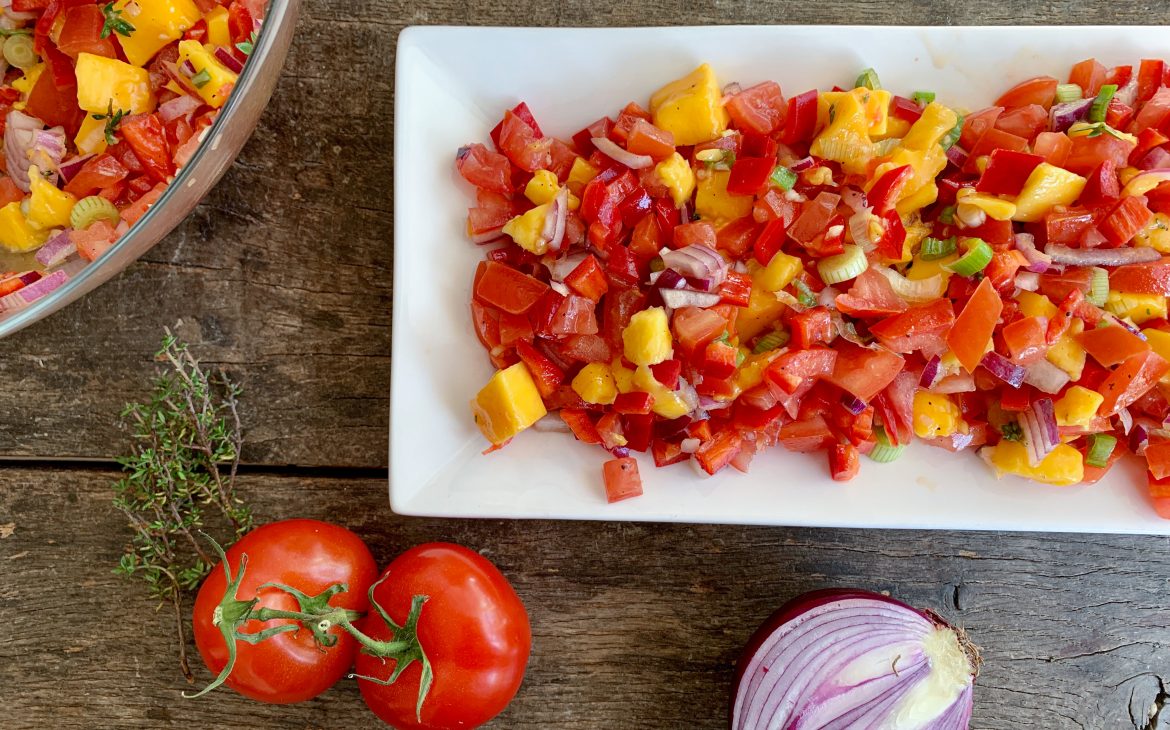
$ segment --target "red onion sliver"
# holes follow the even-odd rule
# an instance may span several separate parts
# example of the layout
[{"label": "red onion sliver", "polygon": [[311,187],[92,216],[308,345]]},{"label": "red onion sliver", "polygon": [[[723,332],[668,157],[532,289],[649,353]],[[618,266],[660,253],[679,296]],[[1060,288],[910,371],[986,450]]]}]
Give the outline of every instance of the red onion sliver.
[{"label": "red onion sliver", "polygon": [[952,145],[946,152],[946,156],[949,162],[955,166],[961,168],[965,165],[969,157],[968,153],[957,145]]},{"label": "red onion sliver", "polygon": [[1048,244],[1045,249],[1045,253],[1049,255],[1053,262],[1083,266],[1118,266],[1137,263],[1146,263],[1159,260],[1162,255],[1154,248],[1142,247],[1111,249],[1075,249],[1059,244]]},{"label": "red onion sliver", "polygon": [[1059,392],[1069,381],[1070,377],[1064,370],[1046,360],[1040,360],[1028,367],[1023,381],[1045,393],[1054,394]]},{"label": "red onion sliver", "polygon": [[919,382],[920,386],[928,389],[932,387],[939,374],[941,367],[941,359],[939,355],[934,355],[926,364],[923,369]]},{"label": "red onion sliver", "polygon": [[660,288],[659,292],[665,305],[673,309],[691,306],[702,308],[706,308],[717,305],[722,298],[717,294],[685,290]]},{"label": "red onion sliver", "polygon": [[633,169],[644,169],[655,165],[652,157],[645,155],[638,155],[625,150],[611,140],[605,137],[594,137],[591,142],[601,153],[619,163]]},{"label": "red onion sliver", "polygon": [[35,256],[36,260],[47,268],[55,267],[71,255],[77,251],[76,246],[72,240],[67,229],[48,240],[37,252]]},{"label": "red onion sliver", "polygon": [[0,312],[4,312],[23,308],[52,292],[64,284],[69,278],[65,271],[59,270],[12,293],[0,298]]},{"label": "red onion sliver", "polygon": [[850,394],[847,393],[842,396],[841,401],[842,405],[853,415],[858,415],[865,411],[868,406],[866,402]]},{"label": "red onion sliver", "polygon": [[789,166],[789,169],[795,172],[801,172],[810,169],[816,165],[816,162],[814,158],[810,156],[806,156],[806,157],[796,161]]},{"label": "red onion sliver", "polygon": [[669,269],[673,269],[683,276],[690,278],[708,279],[713,287],[718,287],[725,279],[729,269],[728,264],[721,254],[701,244],[691,244],[681,249],[662,252],[663,264]]},{"label": "red onion sliver", "polygon": [[215,51],[215,57],[225,66],[235,73],[240,74],[243,70],[243,63],[232,53],[228,49],[221,47],[217,47]]},{"label": "red onion sliver", "polygon": [[63,183],[68,183],[93,156],[93,153],[75,157],[61,163],[59,170],[60,178]]},{"label": "red onion sliver", "polygon": [[1023,384],[1026,374],[1026,368],[1013,363],[1005,357],[993,351],[987,353],[979,363],[997,378],[1014,388],[1018,388]]},{"label": "red onion sliver", "polygon": [[1065,132],[1075,123],[1086,119],[1094,99],[1091,98],[1055,104],[1051,108],[1049,125],[1050,131],[1059,132]]}]

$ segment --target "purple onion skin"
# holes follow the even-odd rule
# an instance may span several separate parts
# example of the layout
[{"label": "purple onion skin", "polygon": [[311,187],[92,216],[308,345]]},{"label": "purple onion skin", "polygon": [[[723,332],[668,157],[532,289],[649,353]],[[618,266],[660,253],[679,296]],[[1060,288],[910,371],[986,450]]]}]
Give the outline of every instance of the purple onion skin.
[{"label": "purple onion skin", "polygon": [[952,628],[948,623],[932,611],[919,609],[891,597],[861,589],[848,589],[831,588],[811,591],[798,596],[785,603],[756,630],[746,644],[737,663],[734,681],[728,707],[728,724],[732,727],[735,700],[738,689],[748,664],[765,640],[780,627],[812,609],[837,600],[856,598],[879,601],[905,608],[918,614],[937,626]]}]

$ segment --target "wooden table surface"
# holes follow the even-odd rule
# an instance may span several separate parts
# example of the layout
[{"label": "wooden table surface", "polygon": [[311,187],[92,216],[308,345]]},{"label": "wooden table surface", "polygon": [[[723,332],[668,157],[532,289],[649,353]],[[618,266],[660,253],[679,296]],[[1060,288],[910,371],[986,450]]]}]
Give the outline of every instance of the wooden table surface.
[{"label": "wooden table surface", "polygon": [[[717,728],[723,724],[733,662],[749,634],[779,603],[809,588],[844,585],[888,591],[964,625],[984,651],[973,728],[1153,728],[1170,680],[1170,623],[1165,614],[1170,561],[1165,538],[830,530],[633,524],[423,520],[395,517],[388,508],[385,477],[390,359],[393,70],[396,35],[405,24],[642,25],[664,23],[1168,23],[1166,5],[1142,1],[1041,0],[1030,4],[991,0],[765,2],[601,0],[560,5],[546,0],[475,3],[446,0],[307,0],[283,78],[258,129],[225,180],[178,230],[128,271],[72,307],[0,343],[0,626],[0,700],[6,728],[375,728],[352,683],[344,682],[315,701],[291,707],[257,705],[225,690],[199,701],[183,700],[168,612],[158,613],[139,586],[110,574],[129,532],[109,503],[116,472],[111,460],[127,448],[114,416],[124,402],[144,397],[162,328],[172,326],[205,362],[222,364],[243,384],[248,464],[241,489],[261,520],[306,515],[345,523],[367,539],[381,562],[419,541],[451,539],[483,551],[510,577],[531,612],[534,654],[520,695],[492,727]],[[194,659],[200,682],[209,677]]]}]

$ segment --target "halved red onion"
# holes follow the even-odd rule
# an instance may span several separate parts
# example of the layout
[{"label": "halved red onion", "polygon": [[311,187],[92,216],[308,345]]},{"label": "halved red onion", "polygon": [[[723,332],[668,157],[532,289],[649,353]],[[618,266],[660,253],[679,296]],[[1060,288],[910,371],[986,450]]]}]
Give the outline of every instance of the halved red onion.
[{"label": "halved red onion", "polygon": [[851,210],[855,213],[865,210],[869,210],[869,207],[866,194],[861,190],[850,186],[844,188],[841,194],[843,203]]},{"label": "halved red onion", "polygon": [[722,298],[717,294],[687,290],[659,288],[659,292],[666,306],[675,309],[691,306],[702,308],[707,308],[717,305]]},{"label": "halved red onion", "polygon": [[681,249],[662,252],[663,264],[669,269],[673,269],[683,276],[693,278],[709,279],[712,287],[718,287],[725,279],[729,268],[727,262],[721,254],[701,244],[691,244]]},{"label": "halved red onion", "polygon": [[62,162],[59,168],[60,179],[64,183],[68,183],[94,155],[92,154],[77,156]]},{"label": "halved red onion", "polygon": [[1045,393],[1054,394],[1059,392],[1070,380],[1070,376],[1062,369],[1046,360],[1041,360],[1027,367],[1024,382]]},{"label": "halved red onion", "polygon": [[235,73],[240,74],[243,70],[243,63],[232,53],[228,49],[221,47],[217,47],[215,51],[215,55],[218,60]]},{"label": "halved red onion", "polygon": [[77,251],[76,246],[72,240],[67,229],[49,239],[36,253],[35,257],[38,262],[47,268],[53,268]]},{"label": "halved red onion", "polygon": [[1025,368],[1012,362],[1004,356],[993,351],[987,353],[979,363],[998,379],[1014,388],[1018,388],[1023,384],[1026,374]]},{"label": "halved red onion", "polygon": [[946,156],[949,162],[955,166],[961,168],[966,164],[969,154],[956,144],[947,149]]},{"label": "halved red onion", "polygon": [[927,730],[958,730],[968,728],[973,703],[972,690],[980,663],[978,651],[962,631],[951,627],[935,613],[916,609],[894,599],[862,590],[821,590],[805,594],[785,604],[753,635],[738,664],[730,718],[731,730],[762,730],[766,728],[810,728],[835,729],[892,727]]},{"label": "halved red onion", "polygon": [[1051,108],[1049,126],[1050,130],[1056,132],[1065,132],[1074,124],[1087,118],[1090,109],[1094,100],[1093,98],[1055,104]]},{"label": "halved red onion", "polygon": [[1161,255],[1156,249],[1148,247],[1141,247],[1110,249],[1073,249],[1067,246],[1059,244],[1050,244],[1045,247],[1045,251],[1051,258],[1053,262],[1083,266],[1119,266],[1128,264],[1152,262],[1160,259]]},{"label": "halved red onion", "polygon": [[935,354],[926,364],[923,369],[919,382],[920,386],[928,389],[932,387],[939,374],[941,367],[941,357]]},{"label": "halved red onion", "polygon": [[7,116],[4,137],[5,157],[9,174],[20,189],[27,193],[30,189],[28,170],[34,164],[55,183],[60,165],[65,153],[65,134],[63,128],[57,127],[47,130],[39,119],[13,109]]},{"label": "halved red onion", "polygon": [[1038,250],[1035,245],[1035,240],[1033,234],[1023,233],[1019,233],[1014,235],[1014,242],[1017,248],[1025,257],[1029,261],[1028,271],[1038,273],[1042,273],[1046,272],[1052,262],[1052,258],[1048,255]]},{"label": "halved red onion", "polygon": [[813,168],[817,164],[815,159],[811,156],[807,156],[794,162],[788,166],[791,171],[800,172]]},{"label": "halved red onion", "polygon": [[650,156],[634,154],[624,149],[611,140],[605,137],[596,137],[591,139],[594,145],[601,153],[619,163],[633,169],[644,169],[653,166],[654,162]]}]

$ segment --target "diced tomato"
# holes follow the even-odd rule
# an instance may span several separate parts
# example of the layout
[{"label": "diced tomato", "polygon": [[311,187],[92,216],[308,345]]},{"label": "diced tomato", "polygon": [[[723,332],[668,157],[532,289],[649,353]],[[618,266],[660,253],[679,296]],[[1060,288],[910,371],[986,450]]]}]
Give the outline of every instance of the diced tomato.
[{"label": "diced tomato", "polygon": [[810,140],[816,128],[818,113],[818,93],[815,89],[799,95],[788,100],[788,107],[780,140],[786,144],[792,144]]},{"label": "diced tomato", "polygon": [[872,268],[865,271],[855,279],[847,293],[839,295],[834,299],[837,307],[842,313],[852,317],[867,319],[887,317],[907,310],[907,304],[895,292],[888,279]]},{"label": "diced tomato", "polygon": [[788,315],[787,321],[791,334],[791,346],[795,349],[806,349],[820,343],[827,343],[831,341],[835,334],[829,311],[826,307],[818,306],[799,312],[794,312]]},{"label": "diced tomato", "polygon": [[618,394],[613,404],[613,408],[616,412],[624,415],[635,414],[646,414],[650,413],[653,401],[653,397],[648,393],[632,391],[631,392]]},{"label": "diced tomato", "polygon": [[[1058,83],[1058,79],[1048,76],[1040,76],[1023,81],[1016,85],[1000,96],[994,105],[1007,108],[1023,107],[1034,104],[1047,109],[1053,104]],[[1102,80],[1105,72],[1102,68]]]},{"label": "diced tomato", "polygon": [[1003,149],[997,149],[991,153],[987,167],[981,175],[976,186],[977,192],[999,195],[1017,195],[1032,172],[1044,159],[1041,155]]},{"label": "diced tomato", "polygon": [[803,384],[811,385],[813,381],[831,377],[837,358],[837,351],[819,346],[807,349],[792,349],[778,356],[765,370],[765,379],[787,394],[792,394]]},{"label": "diced tomato", "polygon": [[602,268],[595,256],[589,254],[565,279],[565,283],[580,295],[598,303],[609,288],[608,281]]},{"label": "diced tomato", "polygon": [[614,351],[604,337],[593,334],[570,335],[557,344],[558,354],[571,361],[590,363],[595,362],[611,362]]},{"label": "diced tomato", "polygon": [[976,112],[965,117],[958,144],[964,149],[969,150],[973,148],[986,131],[994,127],[995,122],[1004,111],[1003,106],[994,106]]},{"label": "diced tomato", "polygon": [[1136,401],[1158,382],[1161,377],[1170,369],[1170,365],[1151,350],[1132,356],[1117,367],[1100,385],[1097,389],[1105,398],[1097,413],[1108,416],[1113,414]]},{"label": "diced tomato", "polygon": [[761,266],[766,266],[781,249],[786,237],[786,226],[784,220],[777,218],[768,221],[758,235],[752,249],[754,258]]},{"label": "diced tomato", "polygon": [[728,325],[727,319],[712,310],[693,307],[685,307],[675,311],[672,320],[672,326],[681,352],[688,357],[706,348],[707,344],[727,329]]},{"label": "diced tomato", "polygon": [[737,158],[730,171],[726,188],[728,193],[743,195],[754,195],[765,191],[769,183],[769,178],[775,166],[775,159],[743,157]]},{"label": "diced tomato", "polygon": [[603,137],[608,137],[613,127],[613,121],[607,117],[603,117],[572,136],[572,141],[582,155],[588,155],[596,149],[592,142],[592,138]]},{"label": "diced tomato", "polygon": [[24,112],[39,119],[48,126],[63,126],[69,138],[75,137],[85,116],[84,112],[78,107],[76,78],[74,72],[72,59],[49,44],[43,49],[42,54],[46,67],[37,80],[26,100]]},{"label": "diced tomato", "polygon": [[724,106],[736,126],[743,131],[766,136],[778,129],[783,125],[788,105],[784,99],[780,86],[774,82],[767,81],[745,89],[732,96]]},{"label": "diced tomato", "polygon": [[742,435],[731,429],[726,429],[713,434],[710,440],[704,443],[695,454],[696,459],[703,470],[712,475],[730,463],[739,453],[743,445]]},{"label": "diced tomato", "polygon": [[796,214],[796,207],[794,202],[789,200],[775,189],[771,189],[766,193],[757,199],[753,206],[752,218],[758,222],[766,222],[770,220],[783,220],[788,227],[795,220]]},{"label": "diced tomato", "polygon": [[[1075,84],[1081,87],[1085,98],[1091,98],[1097,95],[1102,85],[1105,81],[1106,71],[1105,67],[1094,59],[1090,58],[1078,63],[1071,69],[1068,83]],[[1055,86],[1052,91],[1055,93]]]},{"label": "diced tomato", "polygon": [[1055,132],[1041,132],[1036,137],[1033,143],[1033,152],[1037,155],[1043,157],[1046,162],[1055,166],[1063,166],[1072,148],[1072,141],[1066,134]]},{"label": "diced tomato", "polygon": [[848,481],[852,479],[858,474],[860,466],[860,453],[854,444],[834,444],[829,453],[829,460],[832,479],[836,481]]},{"label": "diced tomato", "polygon": [[1122,326],[1107,326],[1086,330],[1079,335],[1078,340],[1087,353],[1105,367],[1117,365],[1135,355],[1149,351],[1151,346],[1145,341]]},{"label": "diced tomato", "polygon": [[457,167],[461,175],[473,185],[491,191],[504,194],[512,192],[510,163],[504,155],[488,150],[483,144],[475,143],[460,149],[457,159]]},{"label": "diced tomato", "polygon": [[475,285],[475,297],[482,302],[496,307],[503,311],[515,314],[526,313],[549,288],[545,283],[503,264],[491,260],[480,264],[482,274]]},{"label": "diced tomato", "polygon": [[651,444],[651,452],[657,467],[662,467],[686,461],[690,459],[692,454],[682,451],[681,442],[655,438]]},{"label": "diced tomato", "polygon": [[1135,133],[1147,128],[1161,128],[1170,114],[1170,88],[1163,87],[1158,89],[1140,108],[1130,126],[1129,131]]},{"label": "diced tomato", "polygon": [[931,351],[937,351],[947,332],[956,320],[951,302],[947,299],[940,299],[929,303],[911,308],[900,314],[882,320],[870,326],[870,331],[882,344],[895,353],[908,353],[924,349]]},{"label": "diced tomato", "polygon": [[995,128],[1026,139],[1031,140],[1039,133],[1047,129],[1049,120],[1048,110],[1040,104],[1029,104],[1029,105],[1008,110],[995,121]]},{"label": "diced tomato", "polygon": [[838,353],[833,372],[828,381],[866,402],[870,400],[890,384],[906,364],[899,355],[880,349],[871,350],[845,341],[839,341],[835,346]]},{"label": "diced tomato", "polygon": [[1099,164],[1088,177],[1087,182],[1078,200],[1081,205],[1094,206],[1112,203],[1120,197],[1120,187],[1116,164],[1112,159],[1106,159]]},{"label": "diced tomato", "polygon": [[1164,480],[1170,477],[1170,441],[1155,442],[1151,441],[1147,446],[1144,454],[1150,475],[1156,480]]},{"label": "diced tomato", "polygon": [[1111,160],[1117,169],[1125,168],[1130,153],[1134,147],[1133,143],[1120,139],[1108,134],[1102,134],[1096,137],[1082,136],[1070,138],[1071,148],[1062,166],[1079,175],[1088,175],[1105,160]]},{"label": "diced tomato", "polygon": [[643,495],[642,481],[638,469],[637,461],[632,457],[624,457],[606,461],[603,466],[603,472],[607,502],[611,504],[616,502]]},{"label": "diced tomato", "polygon": [[789,237],[801,244],[807,246],[824,233],[840,201],[840,195],[828,192],[820,192],[816,198],[804,205],[799,216],[792,224],[788,231]]},{"label": "diced tomato", "polygon": [[1068,208],[1057,207],[1045,215],[1044,224],[1045,240],[1049,243],[1074,243],[1079,241],[1086,230],[1094,225],[1095,221],[1093,212],[1087,209],[1078,207]]},{"label": "diced tomato", "polygon": [[103,153],[89,159],[65,186],[64,190],[79,199],[92,195],[101,189],[110,187],[122,181],[128,176],[129,172],[113,155]]},{"label": "diced tomato", "polygon": [[638,118],[633,124],[627,137],[626,146],[631,153],[650,156],[656,160],[662,160],[671,155],[675,149],[673,133],[660,129],[647,120]]},{"label": "diced tomato", "polygon": [[757,238],[760,227],[751,217],[743,217],[730,222],[719,228],[716,235],[716,248],[727,253],[733,259],[738,260],[743,258]]},{"label": "diced tomato", "polygon": [[947,335],[947,343],[967,372],[973,372],[982,359],[986,346],[990,339],[1003,307],[1002,301],[996,292],[990,280],[985,278],[981,282],[956,319],[954,326]]},{"label": "diced tomato", "polygon": [[671,242],[671,247],[677,249],[696,244],[703,245],[713,249],[717,249],[717,233],[713,224],[708,221],[697,221],[676,226],[674,229]]},{"label": "diced tomato", "polygon": [[1111,289],[1127,293],[1160,294],[1170,297],[1170,258],[1164,256],[1161,260],[1149,263],[1133,264],[1118,267],[1111,272],[1109,277]]},{"label": "diced tomato", "polygon": [[1043,358],[1048,346],[1047,336],[1047,324],[1042,318],[1033,316],[1020,319],[1005,326],[1002,331],[1002,336],[1014,362],[1023,365],[1030,365]]},{"label": "diced tomato", "polygon": [[781,446],[790,451],[807,453],[823,450],[834,444],[836,440],[825,419],[822,415],[815,415],[787,423],[782,426],[778,439]]},{"label": "diced tomato", "polygon": [[530,321],[526,316],[504,312],[500,316],[500,334],[501,344],[505,347],[512,347],[521,342],[531,342],[534,337],[534,330]]},{"label": "diced tomato", "polygon": [[500,127],[498,148],[517,167],[528,172],[534,172],[540,169],[546,169],[551,163],[551,139],[542,137],[534,128],[518,115],[509,110],[505,115]]},{"label": "diced tomato", "polygon": [[906,185],[914,178],[914,169],[909,165],[904,165],[888,171],[878,178],[867,195],[867,199],[876,214],[882,215],[891,210],[901,197]]},{"label": "diced tomato", "polygon": [[12,202],[20,202],[26,197],[24,193],[9,176],[0,177],[0,208]]},{"label": "diced tomato", "polygon": [[1074,290],[1084,293],[1088,293],[1091,287],[1092,271],[1086,268],[1076,268],[1070,267],[1061,272],[1049,272],[1040,275],[1040,292],[1055,302],[1059,302],[1065,299]]},{"label": "diced tomato", "polygon": [[112,38],[102,38],[101,33],[105,23],[105,15],[96,4],[83,4],[68,8],[62,15],[63,20],[57,35],[56,48],[69,57],[76,59],[81,52],[112,58],[117,56]]},{"label": "diced tomato", "polygon": [[1133,196],[1129,196],[1120,201],[1102,222],[1098,224],[1099,230],[1113,246],[1119,246],[1129,241],[1137,233],[1147,226],[1152,216],[1152,212],[1146,206],[1142,198]]},{"label": "diced tomato", "polygon": [[963,168],[963,172],[969,174],[979,174],[977,162],[978,158],[991,155],[995,151],[1000,149],[1019,152],[1025,152],[1029,146],[1026,138],[997,129],[993,128],[986,131],[969,151],[969,156]]},{"label": "diced tomato", "polygon": [[1162,60],[1142,59],[1139,67],[1136,91],[1136,101],[1140,103],[1149,100],[1163,84],[1165,64]]},{"label": "diced tomato", "polygon": [[960,230],[965,237],[978,238],[990,244],[1007,244],[1012,240],[1013,232],[1011,221],[1001,221],[987,216],[982,224],[974,227],[965,227]]},{"label": "diced tomato", "polygon": [[706,346],[705,353],[701,367],[705,377],[709,377],[717,379],[726,379],[736,372],[738,349],[725,342],[719,341],[713,341]]},{"label": "diced tomato", "polygon": [[136,194],[120,212],[120,218],[129,225],[133,225],[161,198],[167,187],[166,183],[158,183],[151,187],[151,182],[145,178],[140,178],[135,180],[131,180],[128,186],[127,197],[130,190],[137,190]]},{"label": "diced tomato", "polygon": [[1159,516],[1165,519],[1170,519],[1170,478],[1159,480],[1148,474],[1147,494],[1152,507]]},{"label": "diced tomato", "polygon": [[1105,121],[1107,125],[1115,129],[1124,129],[1133,118],[1135,112],[1133,108],[1123,103],[1115,97],[1110,100],[1106,110]]},{"label": "diced tomato", "polygon": [[174,167],[161,120],[156,114],[139,114],[124,118],[119,127],[119,131],[149,175],[158,182],[167,182],[174,174]]},{"label": "diced tomato", "polygon": [[1028,265],[1028,260],[1019,250],[1008,250],[1006,251],[996,251],[983,272],[985,278],[991,282],[993,287],[998,291],[1010,294],[1015,288],[1015,278],[1019,269]]}]

